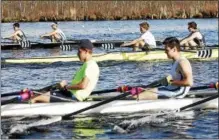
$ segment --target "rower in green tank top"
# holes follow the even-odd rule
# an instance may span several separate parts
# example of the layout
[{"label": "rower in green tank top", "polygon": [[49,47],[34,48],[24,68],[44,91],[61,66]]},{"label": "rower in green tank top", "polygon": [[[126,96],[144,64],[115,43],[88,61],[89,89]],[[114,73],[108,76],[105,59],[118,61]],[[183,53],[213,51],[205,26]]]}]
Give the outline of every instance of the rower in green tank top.
[{"label": "rower in green tank top", "polygon": [[[99,77],[99,68],[97,64],[92,58],[92,52],[93,44],[89,41],[91,40],[83,39],[85,40],[81,40],[80,46],[78,50],[78,56],[81,62],[83,62],[83,65],[77,70],[75,75],[71,83],[71,84],[68,85],[66,80],[61,81],[60,84],[61,88],[60,92],[48,92],[42,95],[35,97],[31,100],[32,103],[39,102],[58,102],[61,100],[56,98],[57,97],[65,98],[70,96],[73,100],[82,101],[86,100],[89,96],[95,87],[98,81]],[[54,96],[49,96],[52,95]]]}]

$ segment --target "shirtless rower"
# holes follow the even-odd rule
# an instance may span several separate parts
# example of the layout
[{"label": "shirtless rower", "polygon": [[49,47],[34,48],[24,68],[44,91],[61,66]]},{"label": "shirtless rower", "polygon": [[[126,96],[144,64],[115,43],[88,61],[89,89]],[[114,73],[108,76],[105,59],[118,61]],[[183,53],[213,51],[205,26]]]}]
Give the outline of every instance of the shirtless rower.
[{"label": "shirtless rower", "polygon": [[[133,96],[134,98],[138,98],[141,100],[164,98],[183,98],[187,95],[189,91],[191,86],[193,85],[193,81],[192,68],[190,63],[186,57],[181,56],[180,51],[180,44],[178,39],[174,37],[169,37],[165,39],[163,43],[165,48],[165,54],[166,52],[168,58],[173,60],[173,64],[170,72],[168,76],[158,81],[160,82],[161,87],[157,88],[146,89],[143,93],[140,92],[144,90],[141,88],[132,88],[131,91],[135,90],[136,91],[141,94]],[[123,92],[130,90],[130,88],[126,86],[118,87],[118,91]]]},{"label": "shirtless rower", "polygon": [[147,50],[151,48],[155,48],[156,47],[156,43],[155,39],[153,35],[149,30],[149,26],[150,27],[148,23],[146,22],[144,22],[140,24],[139,23],[140,31],[143,34],[140,37],[128,43],[125,43],[121,44],[121,47],[127,46],[131,46],[133,47],[133,51],[135,51],[139,48],[141,48],[143,50]]}]

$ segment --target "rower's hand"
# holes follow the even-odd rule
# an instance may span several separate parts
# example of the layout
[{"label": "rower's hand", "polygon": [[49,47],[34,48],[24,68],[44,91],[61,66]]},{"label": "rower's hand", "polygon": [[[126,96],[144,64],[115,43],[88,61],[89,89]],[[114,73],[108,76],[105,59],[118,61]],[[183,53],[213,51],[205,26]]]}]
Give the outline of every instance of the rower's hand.
[{"label": "rower's hand", "polygon": [[133,87],[133,89],[132,87],[130,91],[129,89],[131,95],[134,96],[138,95],[145,90],[141,87]]},{"label": "rower's hand", "polygon": [[215,85],[215,89],[218,89],[218,82],[216,82]]},{"label": "rower's hand", "polygon": [[119,46],[122,47],[126,46],[125,45],[125,43],[123,43]]},{"label": "rower's hand", "polygon": [[166,86],[171,85],[173,80],[171,75],[168,75],[168,76],[160,80],[159,82],[162,86]]},{"label": "rower's hand", "polygon": [[61,88],[65,88],[63,87],[67,86],[67,84],[68,84],[66,80],[64,80],[60,82],[60,83]]},{"label": "rower's hand", "polygon": [[122,86],[121,86],[117,88],[117,92],[119,92],[123,93],[128,91],[131,90],[132,87],[124,85]]}]

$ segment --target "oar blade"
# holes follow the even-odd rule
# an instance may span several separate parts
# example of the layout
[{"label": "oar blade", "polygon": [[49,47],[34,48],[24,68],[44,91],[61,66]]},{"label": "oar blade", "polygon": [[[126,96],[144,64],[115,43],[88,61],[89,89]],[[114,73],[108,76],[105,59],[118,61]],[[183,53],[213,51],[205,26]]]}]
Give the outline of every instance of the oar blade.
[{"label": "oar blade", "polygon": [[26,48],[30,48],[31,47],[31,43],[28,39],[27,41],[20,41],[18,42],[20,46],[24,49]]},{"label": "oar blade", "polygon": [[207,49],[203,50],[198,50],[197,52],[197,56],[200,58],[208,58],[212,57],[212,49]]}]

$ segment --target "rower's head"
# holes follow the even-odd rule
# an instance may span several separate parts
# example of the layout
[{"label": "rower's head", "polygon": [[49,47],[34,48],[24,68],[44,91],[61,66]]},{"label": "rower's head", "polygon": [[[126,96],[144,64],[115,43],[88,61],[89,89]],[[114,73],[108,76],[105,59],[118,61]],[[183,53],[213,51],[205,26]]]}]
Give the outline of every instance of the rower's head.
[{"label": "rower's head", "polygon": [[180,41],[175,37],[170,37],[166,38],[163,42],[163,43],[165,50],[166,55],[167,53],[168,58],[172,59],[173,58],[175,54],[179,54],[180,50]]},{"label": "rower's head", "polygon": [[52,29],[55,30],[58,28],[58,23],[57,22],[53,22],[51,25]]},{"label": "rower's head", "polygon": [[14,31],[15,30],[20,28],[20,24],[16,22],[16,23],[13,24]]},{"label": "rower's head", "polygon": [[143,33],[147,31],[148,29],[149,31],[149,27],[150,27],[148,23],[147,22],[143,22],[139,24],[140,28],[140,32]]},{"label": "rower's head", "polygon": [[192,21],[193,22],[189,22],[188,25],[188,29],[191,33],[192,32],[197,30],[197,26],[196,22]]},{"label": "rower's head", "polygon": [[81,62],[85,62],[87,60],[92,57],[93,47],[93,45],[89,39],[82,39],[80,42],[78,50],[78,56]]}]

